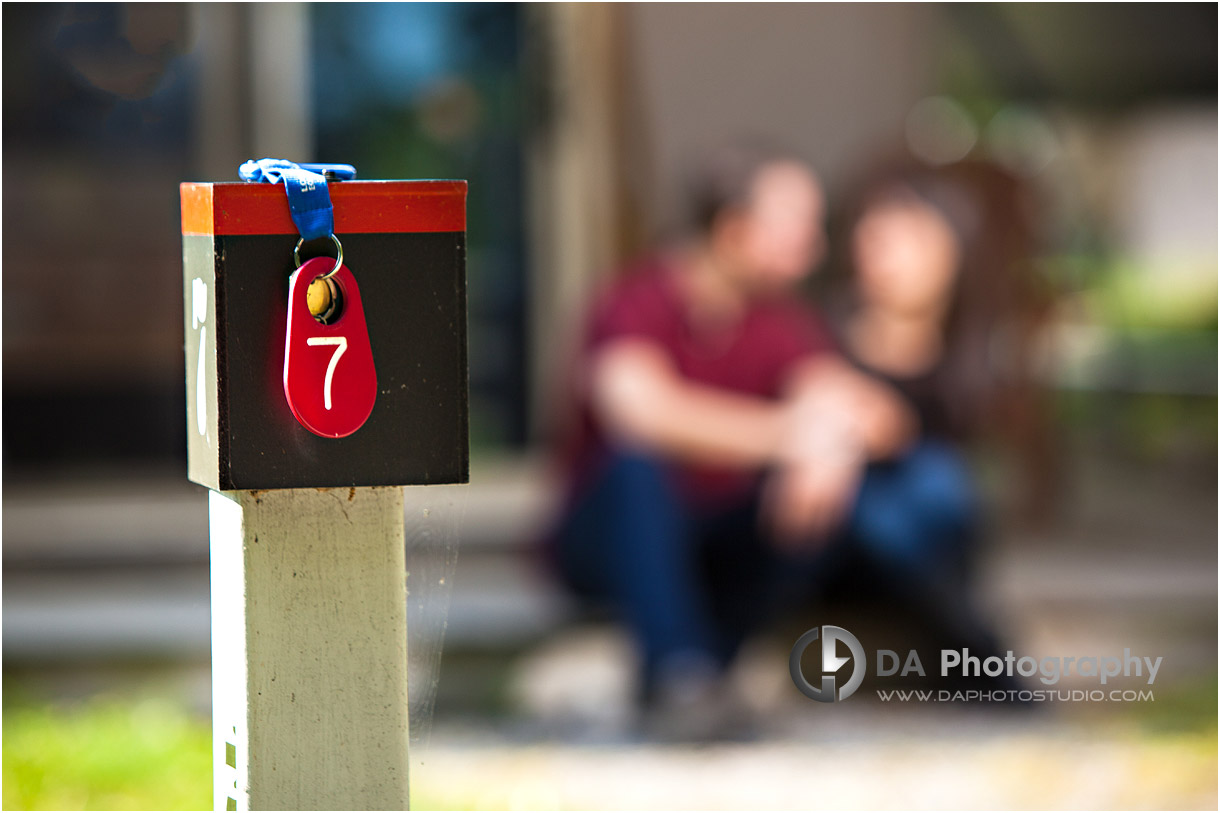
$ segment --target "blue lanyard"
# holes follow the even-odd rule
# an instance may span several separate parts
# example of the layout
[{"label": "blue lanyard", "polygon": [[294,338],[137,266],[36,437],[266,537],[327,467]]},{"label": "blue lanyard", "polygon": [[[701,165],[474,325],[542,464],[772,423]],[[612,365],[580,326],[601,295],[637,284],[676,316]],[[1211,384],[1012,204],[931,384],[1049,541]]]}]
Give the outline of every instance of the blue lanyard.
[{"label": "blue lanyard", "polygon": [[291,217],[303,240],[311,240],[332,235],[334,230],[333,208],[327,185],[327,177],[339,180],[350,180],[356,178],[356,170],[349,164],[299,164],[281,159],[265,158],[257,161],[248,160],[239,167],[238,174],[243,181],[276,183],[283,181],[287,195]]}]

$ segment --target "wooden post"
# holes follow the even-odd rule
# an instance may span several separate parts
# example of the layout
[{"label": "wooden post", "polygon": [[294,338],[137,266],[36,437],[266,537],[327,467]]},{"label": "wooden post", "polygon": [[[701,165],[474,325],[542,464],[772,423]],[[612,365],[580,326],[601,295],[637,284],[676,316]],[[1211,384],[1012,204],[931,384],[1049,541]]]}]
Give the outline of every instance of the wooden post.
[{"label": "wooden post", "polygon": [[408,716],[403,493],[400,487],[210,492],[214,758],[216,810],[404,810],[408,808]]},{"label": "wooden post", "polygon": [[[408,698],[403,486],[468,482],[468,440],[464,181],[346,181],[331,184],[335,249],[343,248],[349,301],[360,305],[328,322],[343,348],[362,336],[375,366],[376,396],[365,420],[341,436],[317,431],[298,418],[287,387],[290,284],[301,246],[283,186],[259,183],[182,184],[183,277],[189,479],[210,489],[215,806],[219,810],[407,809],[408,805]],[[330,389],[358,357],[323,348],[330,364],[310,367],[326,410],[355,395],[351,385]]]}]

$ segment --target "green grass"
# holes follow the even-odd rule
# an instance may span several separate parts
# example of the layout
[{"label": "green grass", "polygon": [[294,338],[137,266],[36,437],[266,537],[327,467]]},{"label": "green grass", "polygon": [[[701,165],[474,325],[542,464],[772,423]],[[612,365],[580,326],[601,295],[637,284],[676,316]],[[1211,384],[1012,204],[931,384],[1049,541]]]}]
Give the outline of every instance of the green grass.
[{"label": "green grass", "polygon": [[211,734],[209,721],[192,716],[179,705],[159,698],[123,699],[100,697],[72,705],[5,705],[3,724],[3,805],[6,810],[186,810],[211,808]]},{"label": "green grass", "polygon": [[1196,733],[1217,736],[1217,674],[1211,673],[1163,687],[1156,686],[1155,701],[1151,703],[1135,703],[1125,710],[1132,721],[1140,725],[1150,736],[1181,733]]}]

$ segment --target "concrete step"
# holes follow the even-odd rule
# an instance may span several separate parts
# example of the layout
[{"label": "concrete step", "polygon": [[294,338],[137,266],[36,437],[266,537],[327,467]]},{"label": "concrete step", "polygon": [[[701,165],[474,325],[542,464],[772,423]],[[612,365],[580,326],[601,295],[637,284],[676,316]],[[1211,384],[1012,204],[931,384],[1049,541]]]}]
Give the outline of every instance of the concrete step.
[{"label": "concrete step", "polygon": [[[179,472],[156,472],[138,476],[85,478],[75,482],[7,482],[4,497],[4,657],[64,659],[98,656],[206,654],[209,644],[206,490],[187,483]],[[531,545],[550,512],[554,494],[539,458],[483,461],[473,468],[471,486],[409,489],[407,502],[408,566],[415,575],[415,596],[441,603],[452,588],[446,644],[453,647],[507,649],[522,646],[580,616],[568,598],[545,576],[531,552]],[[1214,494],[1209,520],[1185,522],[1181,511],[1194,511],[1196,500],[1173,512],[1147,508],[1155,494],[1122,509],[1131,515],[1168,517],[1164,540],[1145,522],[1124,539],[1112,524],[1097,532],[1101,518],[1114,518],[1093,499],[1082,500],[1097,521],[1071,524],[1050,535],[1024,536],[1011,532],[999,539],[983,569],[980,591],[998,617],[1025,619],[1040,628],[1073,629],[1121,622],[1135,624],[1150,616],[1197,620],[1201,613],[1215,621],[1216,569]],[[445,588],[433,583],[448,573],[444,560],[459,535],[459,562]]]}]

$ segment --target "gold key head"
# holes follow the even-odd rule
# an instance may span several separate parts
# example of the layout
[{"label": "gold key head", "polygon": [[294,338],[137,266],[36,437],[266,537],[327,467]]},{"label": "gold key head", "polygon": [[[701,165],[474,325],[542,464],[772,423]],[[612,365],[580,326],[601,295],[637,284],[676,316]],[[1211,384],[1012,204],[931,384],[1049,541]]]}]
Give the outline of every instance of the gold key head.
[{"label": "gold key head", "polygon": [[309,311],[319,322],[328,323],[337,315],[339,301],[338,291],[335,284],[332,280],[319,277],[311,282],[307,289],[306,300]]}]

